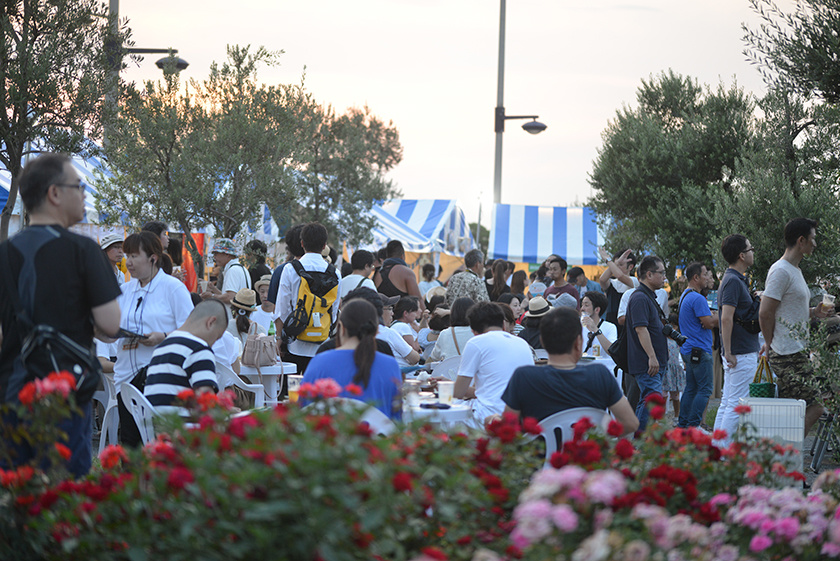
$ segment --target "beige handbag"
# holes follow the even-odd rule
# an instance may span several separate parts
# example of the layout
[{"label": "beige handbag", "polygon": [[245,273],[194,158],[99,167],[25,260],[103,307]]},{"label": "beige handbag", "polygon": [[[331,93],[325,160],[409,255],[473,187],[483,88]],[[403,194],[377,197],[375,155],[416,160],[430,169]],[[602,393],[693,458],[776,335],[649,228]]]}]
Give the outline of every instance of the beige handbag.
[{"label": "beige handbag", "polygon": [[252,324],[253,333],[249,332],[243,350],[241,360],[241,364],[258,368],[262,366],[274,366],[277,362],[277,358],[275,340],[274,336],[262,335],[256,334],[256,324]]}]

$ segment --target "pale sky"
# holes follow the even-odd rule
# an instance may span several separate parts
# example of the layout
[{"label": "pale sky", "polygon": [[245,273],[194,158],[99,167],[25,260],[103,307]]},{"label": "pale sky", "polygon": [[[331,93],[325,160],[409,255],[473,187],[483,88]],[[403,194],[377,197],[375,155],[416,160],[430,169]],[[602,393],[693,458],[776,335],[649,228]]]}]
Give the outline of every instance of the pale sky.
[{"label": "pale sky", "polygon": [[[367,104],[379,117],[398,126],[405,158],[389,175],[406,198],[457,198],[469,221],[475,221],[482,202],[482,223],[489,224],[493,185],[494,142],[493,115],[496,99],[499,21],[499,0],[206,0],[121,0],[120,15],[128,18],[137,47],[179,49],[179,55],[190,63],[185,78],[205,79],[212,61],[224,61],[226,44],[247,44],[285,51],[279,67],[263,70],[258,78],[265,83],[298,83],[305,65],[307,87],[321,103],[332,104],[338,111]],[[510,0],[507,4],[505,103],[507,115],[537,114],[549,129],[534,137],[519,128],[524,121],[508,121],[504,135],[502,203],[559,206],[583,204],[591,195],[588,179],[605,128],[622,104],[635,105],[635,93],[642,80],[669,68],[710,85],[736,80],[745,90],[761,94],[765,88],[758,71],[745,60],[742,21],[758,23],[746,0],[582,0]],[[122,78],[137,81],[161,76],[153,63],[160,56],[148,55],[141,66],[125,70]],[[794,0],[778,2],[789,10]]]}]

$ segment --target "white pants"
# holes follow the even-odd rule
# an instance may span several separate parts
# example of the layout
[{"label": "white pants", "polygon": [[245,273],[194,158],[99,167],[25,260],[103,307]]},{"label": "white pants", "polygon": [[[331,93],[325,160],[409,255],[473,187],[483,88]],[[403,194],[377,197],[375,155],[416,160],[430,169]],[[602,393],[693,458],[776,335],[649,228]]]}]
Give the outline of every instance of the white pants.
[{"label": "white pants", "polygon": [[721,402],[716,417],[714,426],[715,430],[721,429],[727,431],[727,438],[723,440],[717,440],[713,443],[719,447],[727,447],[732,441],[732,436],[737,431],[739,415],[733,411],[738,404],[741,397],[749,397],[749,384],[753,381],[758,363],[758,353],[749,353],[741,355],[736,355],[737,365],[733,368],[728,367],[725,357],[723,357],[724,381]]}]

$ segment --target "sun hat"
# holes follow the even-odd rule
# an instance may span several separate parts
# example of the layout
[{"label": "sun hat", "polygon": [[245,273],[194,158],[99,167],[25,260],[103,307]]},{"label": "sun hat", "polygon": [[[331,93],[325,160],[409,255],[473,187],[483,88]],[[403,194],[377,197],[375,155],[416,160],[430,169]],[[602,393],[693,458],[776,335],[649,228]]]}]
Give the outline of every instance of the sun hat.
[{"label": "sun hat", "polygon": [[100,242],[100,246],[102,250],[107,250],[111,246],[117,243],[123,243],[123,239],[121,235],[117,234],[108,234],[102,238]]},{"label": "sun hat", "polygon": [[234,256],[238,256],[238,252],[235,245],[234,241],[228,238],[217,238],[213,247],[210,253],[219,253],[226,254]]},{"label": "sun hat", "polygon": [[562,307],[577,308],[578,304],[575,298],[571,294],[567,293],[560,293],[554,301],[553,306],[556,308]]},{"label": "sun hat", "polygon": [[389,297],[381,293],[377,293],[379,296],[384,306],[393,306],[399,301],[400,297],[398,296]]},{"label": "sun hat", "polygon": [[446,296],[446,288],[442,286],[437,286],[428,290],[425,294],[425,300],[428,304],[434,296]]},{"label": "sun hat", "polygon": [[248,311],[256,311],[256,292],[248,288],[244,288],[239,290],[232,300],[231,304],[236,307]]},{"label": "sun hat", "polygon": [[268,274],[261,276],[259,280],[254,284],[254,289],[259,289],[260,286],[265,285],[270,285],[271,280],[272,276],[271,274]]},{"label": "sun hat", "polygon": [[528,288],[529,294],[530,292],[531,297],[538,297],[543,295],[547,287],[544,283],[540,282],[533,282]]},{"label": "sun hat", "polygon": [[550,312],[552,308],[545,299],[540,296],[533,298],[529,301],[528,310],[525,314],[525,317],[540,317],[545,315]]}]

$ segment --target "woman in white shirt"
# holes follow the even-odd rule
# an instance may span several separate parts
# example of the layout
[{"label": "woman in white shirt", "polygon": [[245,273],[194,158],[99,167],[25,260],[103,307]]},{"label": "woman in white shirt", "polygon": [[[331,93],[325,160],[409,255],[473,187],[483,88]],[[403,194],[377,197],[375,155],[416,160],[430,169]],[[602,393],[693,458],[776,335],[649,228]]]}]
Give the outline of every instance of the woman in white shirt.
[{"label": "woman in white shirt", "polygon": [[249,334],[266,334],[266,330],[260,325],[250,319],[250,314],[257,309],[256,302],[256,292],[247,288],[243,288],[238,291],[232,300],[230,308],[232,321],[228,323],[227,331],[239,339],[243,349]]},{"label": "woman in white shirt", "polygon": [[584,330],[584,354],[595,354],[593,347],[598,347],[598,355],[605,356],[606,351],[617,338],[617,327],[600,316],[606,310],[608,303],[607,297],[599,292],[592,291],[585,294],[581,301],[582,322]]},{"label": "woman in white shirt", "polygon": [[453,302],[450,312],[450,327],[441,331],[435,347],[429,358],[430,361],[438,361],[445,360],[452,357],[461,355],[466,344],[474,335],[470,327],[467,318],[467,312],[474,304],[473,300],[469,298],[458,298]]},{"label": "woman in white shirt", "polygon": [[190,295],[184,284],[177,279],[164,273],[160,267],[163,260],[163,249],[159,237],[151,232],[144,231],[137,234],[128,235],[123,245],[127,267],[132,279],[121,287],[122,293],[119,299],[122,328],[141,337],[123,337],[117,341],[117,360],[114,366],[114,377],[118,398],[121,441],[130,446],[138,446],[141,442],[140,435],[132,417],[122,401],[121,388],[124,383],[130,383],[142,391],[145,384],[146,370],[155,349],[167,336],[185,322],[193,308]]}]

